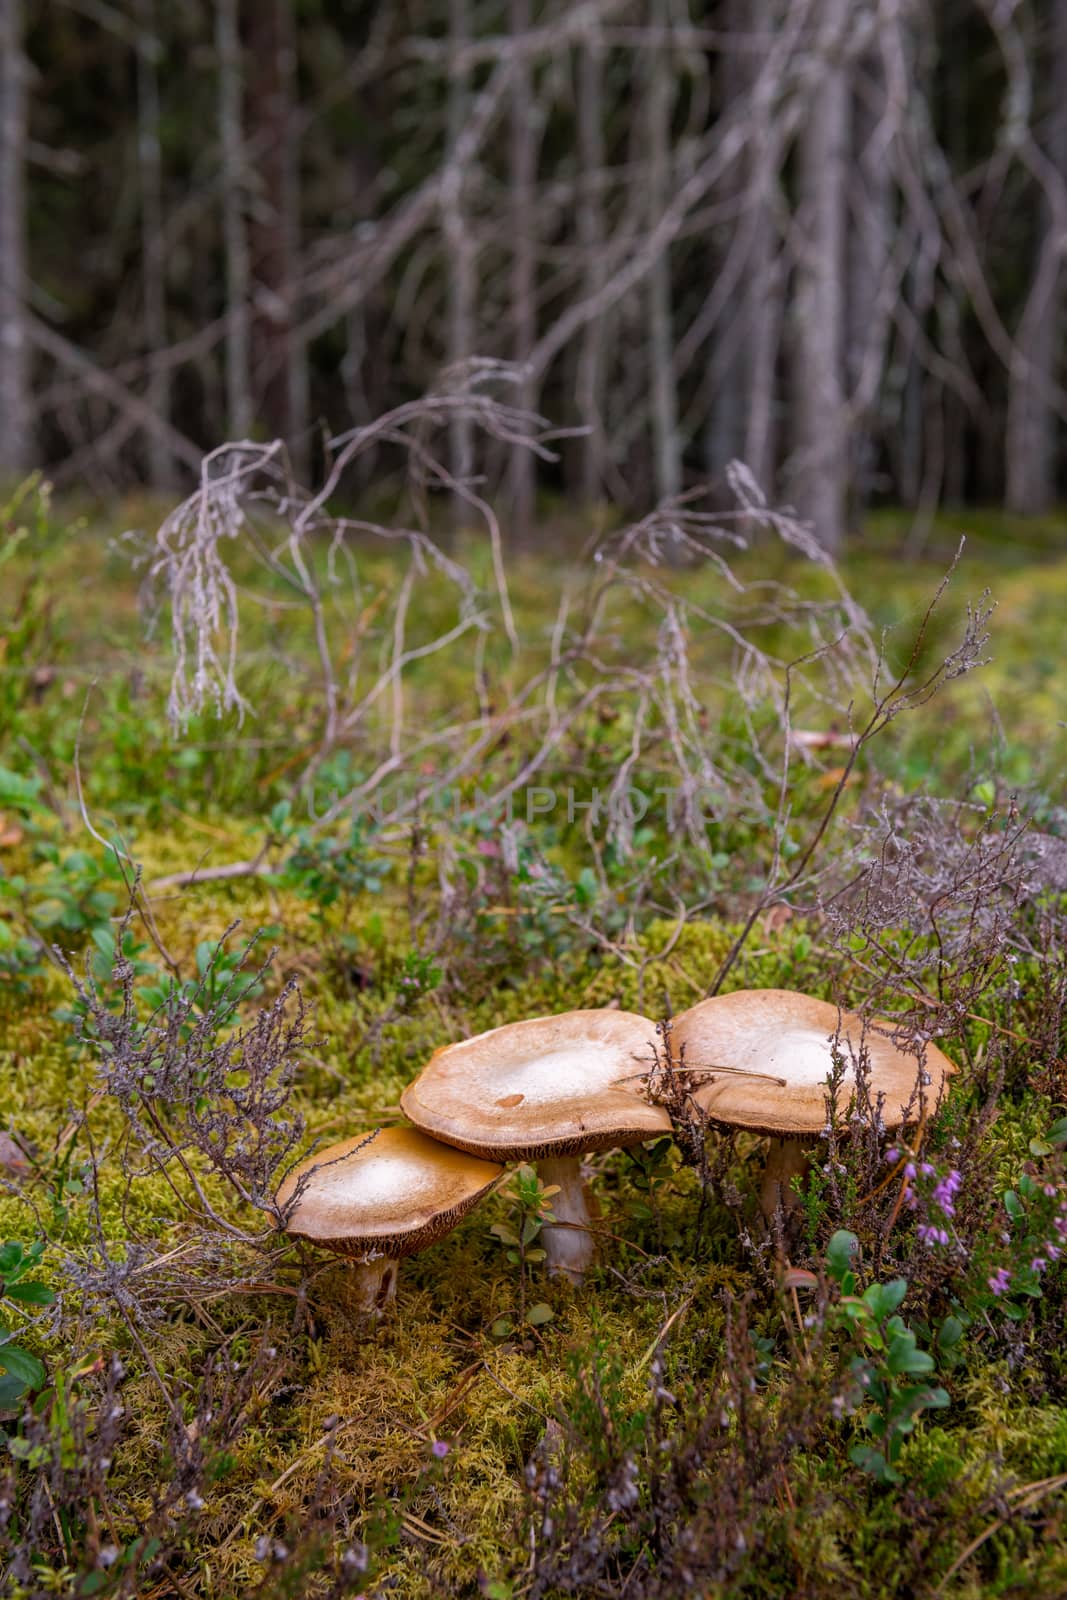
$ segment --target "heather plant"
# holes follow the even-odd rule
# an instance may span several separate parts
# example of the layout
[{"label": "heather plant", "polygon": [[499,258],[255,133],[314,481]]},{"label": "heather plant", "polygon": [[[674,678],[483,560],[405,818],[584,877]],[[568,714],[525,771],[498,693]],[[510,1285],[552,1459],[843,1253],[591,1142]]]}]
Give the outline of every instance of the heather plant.
[{"label": "heather plant", "polygon": [[[226,961],[222,944],[198,947],[197,977],[163,984],[160,992],[139,992],[137,967],[122,952],[135,907],[132,902],[116,939],[117,958],[110,977],[120,999],[102,994],[91,964],[80,978],[62,953],[56,952],[78,997],[77,1036],[94,1050],[98,1093],[112,1098],[124,1116],[120,1159],[135,1173],[139,1160],[163,1175],[184,1207],[225,1236],[241,1240],[249,1236],[219,1211],[204,1186],[203,1173],[212,1174],[242,1206],[277,1216],[273,1196],[279,1174],[303,1137],[304,1121],[291,1108],[292,1082],[300,1052],[307,1042],[307,1020],[296,982],[289,981],[248,1021],[237,1021],[239,1008],[269,972],[269,960],[254,973],[247,972],[248,949],[234,961]],[[176,1172],[187,1187],[174,1183]]]},{"label": "heather plant", "polygon": [[159,1480],[141,1485],[142,1510],[133,1528],[124,1517],[121,1532],[116,1517],[115,1462],[129,1438],[128,1374],[119,1356],[92,1355],[57,1369],[8,1442],[8,1470],[0,1482],[0,1553],[6,1560],[4,1573],[13,1594],[63,1593],[100,1595],[115,1600],[143,1593],[145,1584],[163,1584],[184,1565],[198,1538],[207,1501],[232,1468],[234,1449],[258,1397],[271,1392],[281,1380],[276,1351],[260,1346],[243,1359],[227,1352],[208,1360],[194,1385],[189,1412],[171,1396],[166,1380],[156,1372],[156,1399],[162,1401]]},{"label": "heather plant", "polygon": [[664,1107],[671,1119],[674,1136],[684,1163],[696,1169],[702,1178],[706,1177],[707,1162],[706,1145],[707,1117],[693,1097],[694,1091],[708,1080],[709,1072],[694,1072],[685,1063],[684,1047],[675,1053],[672,1024],[669,1018],[655,1025],[656,1040],[650,1042],[651,1061],[645,1071],[636,1075],[642,1094],[649,1102]]},{"label": "heather plant", "polygon": [[[1044,1137],[1030,1140],[1034,1158],[1019,1172],[1012,1187],[996,1192],[985,1217],[986,1225],[961,1237],[957,1224],[956,1196],[964,1180],[959,1169],[928,1162],[904,1162],[905,1204],[917,1215],[916,1243],[945,1260],[954,1277],[953,1291],[969,1322],[979,1319],[991,1327],[1001,1315],[1019,1323],[1028,1316],[1028,1303],[1042,1298],[1048,1275],[1058,1273],[1067,1243],[1067,1178],[1063,1152],[1067,1142],[1067,1119],[1060,1119]],[[887,1158],[896,1160],[898,1152],[891,1149]]]},{"label": "heather plant", "polygon": [[656,1340],[640,1390],[601,1336],[571,1359],[571,1386],[555,1427],[547,1430],[526,1465],[526,1532],[531,1558],[523,1576],[533,1595],[639,1592],[662,1597],[716,1586],[726,1593],[754,1562],[774,1553],[774,1512],[788,1493],[791,1510],[807,1486],[791,1470],[827,1428],[828,1412],[845,1381],[837,1375],[828,1382],[822,1363],[824,1333],[819,1319],[793,1334],[798,1360],[788,1381],[766,1384],[767,1348],[752,1337],[750,1300],[720,1306],[724,1360],[709,1380],[688,1376],[686,1362]]},{"label": "heather plant", "polygon": [[862,986],[867,1010],[888,1015],[897,1026],[896,1036],[916,1043],[948,1034],[967,1036],[967,1024],[990,997],[1010,988],[1018,955],[1016,932],[1027,893],[1028,873],[1022,850],[1027,824],[1013,805],[1002,814],[966,801],[946,802],[924,796],[883,793],[851,823],[851,847],[833,869],[839,883],[825,885],[816,904],[848,978]]}]

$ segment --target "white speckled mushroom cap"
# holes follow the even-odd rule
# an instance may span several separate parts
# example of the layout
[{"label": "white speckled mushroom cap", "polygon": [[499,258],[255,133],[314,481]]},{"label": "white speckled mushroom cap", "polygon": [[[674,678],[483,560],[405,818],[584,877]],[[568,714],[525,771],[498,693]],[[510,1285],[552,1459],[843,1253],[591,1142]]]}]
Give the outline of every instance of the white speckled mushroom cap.
[{"label": "white speckled mushroom cap", "polygon": [[[741,990],[699,1003],[674,1019],[672,1038],[676,1058],[684,1046],[684,1067],[713,1075],[695,1091],[695,1099],[712,1120],[757,1132],[796,1137],[815,1137],[826,1124],[827,1078],[833,1066],[833,1049],[837,1047],[845,1066],[839,1104],[846,1106],[855,1083],[854,1067],[862,1045],[869,1055],[872,1093],[884,1095],[883,1120],[890,1130],[918,1117],[918,1088],[928,1106],[936,1103],[946,1076],[956,1070],[953,1064],[934,1044],[927,1044],[923,1069],[930,1082],[919,1085],[920,1065],[916,1056],[899,1049],[882,1031],[891,1025],[876,1021],[864,1027],[862,1019],[829,1003],[790,990]],[[716,1067],[734,1069],[714,1077]]]},{"label": "white speckled mushroom cap", "polygon": [[421,1130],[462,1149],[504,1161],[545,1159],[635,1144],[671,1131],[668,1113],[641,1098],[639,1077],[652,1066],[655,1025],[642,1015],[606,1009],[575,1011],[513,1023],[437,1050],[420,1076],[404,1092],[400,1100],[406,1116]]},{"label": "white speckled mushroom cap", "polygon": [[315,1154],[288,1174],[278,1191],[277,1202],[283,1213],[292,1203],[304,1175],[308,1179],[285,1223],[286,1231],[344,1255],[362,1259],[372,1254],[400,1257],[414,1253],[447,1234],[497,1180],[503,1170],[498,1164],[476,1159],[408,1127],[392,1127],[344,1141]]}]

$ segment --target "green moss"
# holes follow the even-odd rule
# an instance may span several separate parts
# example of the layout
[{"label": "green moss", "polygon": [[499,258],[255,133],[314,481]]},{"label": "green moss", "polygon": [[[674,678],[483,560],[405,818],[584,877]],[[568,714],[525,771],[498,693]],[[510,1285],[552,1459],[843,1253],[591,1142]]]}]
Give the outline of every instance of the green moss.
[{"label": "green moss", "polygon": [[[611,1353],[614,1411],[623,1427],[646,1415],[651,1356],[664,1329],[663,1384],[710,1393],[722,1375],[727,1311],[746,1305],[773,1351],[760,1382],[773,1410],[789,1384],[791,1351],[773,1294],[774,1249],[752,1258],[739,1239],[737,1210],[711,1201],[697,1241],[698,1185],[676,1162],[649,1204],[630,1156],[611,1152],[591,1162],[606,1237],[601,1264],[580,1292],[533,1271],[526,1298],[550,1304],[553,1320],[503,1341],[490,1330],[519,1301],[519,1281],[489,1227],[505,1213],[494,1196],[438,1246],[403,1264],[396,1313],[371,1331],[356,1323],[346,1266],[292,1251],[269,1266],[274,1280],[253,1293],[198,1295],[195,1279],[158,1306],[157,1322],[141,1329],[68,1292],[68,1332],[27,1335],[54,1371],[73,1355],[120,1354],[127,1423],[109,1478],[110,1508],[128,1537],[172,1469],[168,1418],[145,1349],[192,1424],[198,1385],[212,1359],[246,1362],[262,1341],[276,1350],[277,1371],[253,1387],[224,1465],[182,1537],[203,1600],[253,1593],[264,1575],[256,1543],[265,1532],[294,1541],[319,1503],[343,1507],[327,1540],[371,1539],[389,1593],[414,1597],[478,1593],[480,1578],[521,1574],[529,1558],[521,1532],[525,1467],[550,1425],[574,1415],[594,1351]],[[523,933],[483,907],[443,989],[408,1000],[398,985],[414,936],[399,855],[382,893],[330,908],[268,877],[199,884],[153,897],[160,939],[185,972],[199,945],[240,918],[239,939],[269,925],[279,949],[268,992],[296,975],[314,1007],[315,1044],[302,1061],[295,1096],[311,1137],[336,1140],[395,1114],[400,1092],[438,1045],[515,1019],[574,1007],[616,1005],[659,1017],[705,995],[741,927],[738,920],[655,918],[614,950],[575,937],[551,911]],[[950,1597],[1067,1593],[1055,1496],[1000,1526],[1004,1493],[1067,1473],[1067,1375],[1052,1355],[1063,1290],[1055,1280],[1007,1357],[978,1322],[948,1376],[953,1406],[920,1425],[903,1450],[901,1493],[871,1485],[848,1463],[849,1423],[827,1416],[818,1449],[797,1450],[745,1571],[723,1598],[833,1593],[864,1600],[931,1593],[971,1542],[993,1529],[945,1586]],[[179,745],[161,719],[167,661],[141,661],[131,591],[98,541],[79,533],[83,592],[59,584],[65,682],[40,709],[34,732],[56,772],[68,771],[80,709],[79,646],[91,638],[103,683],[87,723],[82,758],[94,817],[116,816],[148,882],[177,870],[255,855],[289,758],[316,738],[304,681],[281,684],[264,659],[249,668],[266,717],[250,731],[203,719]],[[86,1203],[68,1191],[66,1222],[52,1219],[56,1141],[97,1088],[96,1061],[54,1014],[71,997],[53,972],[22,994],[0,989],[2,1116],[40,1163],[36,1180],[0,1184],[0,1237],[27,1238],[46,1225],[76,1261],[94,1245]],[[1048,548],[1021,556],[1008,525],[989,522],[959,594],[993,580],[1001,602],[992,684],[1009,732],[999,771],[1013,782],[1037,780],[1063,762],[1058,685],[1067,564]],[[104,1100],[89,1115],[105,1235],[119,1257],[133,1241],[176,1252],[194,1237],[187,1211],[159,1174],[126,1184],[113,1157],[124,1128],[117,1107]],[[820,926],[797,919],[759,922],[727,987],[778,986],[860,1000],[864,974],[838,968],[820,943]],[[932,721],[889,742],[883,763],[899,780],[952,783],[984,730],[983,686],[962,683]],[[1030,1081],[1050,1064],[1019,1055],[981,1148],[993,1183],[1006,1188],[1059,1108]],[[903,571],[882,527],[853,576],[884,624],[913,622],[929,591],[931,566]],[[545,633],[559,572],[530,560],[512,590],[523,626]],[[436,662],[419,684],[429,710],[466,691],[467,662]],[[752,1209],[760,1142],[737,1139],[723,1178]],[[584,862],[580,836],[545,833],[548,860],[573,876]],[[964,1073],[943,1116],[942,1145],[975,1114]],[[966,1044],[979,1060],[989,1048],[990,1028],[969,1022]],[[420,902],[434,893],[434,864],[424,861],[413,880]],[[72,1147],[68,1177],[81,1174],[89,1151],[84,1132]],[[594,1492],[589,1460],[572,1462],[576,1491]],[[1023,1001],[1037,989],[1036,964],[1019,964]],[[369,590],[392,581],[389,562],[368,568]],[[926,1284],[938,1318],[947,1314],[948,1291]],[[41,1275],[60,1286],[58,1245]],[[33,868],[26,845],[1,865]],[[429,1453],[435,1435],[451,1446],[443,1464]],[[930,648],[948,639],[955,599]],[[598,756],[609,770],[618,748],[607,741]],[[645,627],[634,605],[619,617]],[[886,1247],[893,1258],[907,1216]]]}]

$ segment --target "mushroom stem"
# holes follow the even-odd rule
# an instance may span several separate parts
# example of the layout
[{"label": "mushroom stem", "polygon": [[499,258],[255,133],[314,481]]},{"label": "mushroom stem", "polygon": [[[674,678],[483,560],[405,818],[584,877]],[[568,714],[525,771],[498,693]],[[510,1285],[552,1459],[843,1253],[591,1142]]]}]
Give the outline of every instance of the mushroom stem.
[{"label": "mushroom stem", "polygon": [[542,1184],[558,1186],[558,1193],[550,1197],[550,1206],[558,1222],[569,1226],[544,1226],[541,1236],[546,1253],[548,1270],[551,1275],[565,1274],[572,1282],[580,1283],[595,1257],[595,1242],[590,1229],[592,1218],[588,1193],[581,1177],[580,1159],[577,1155],[543,1159],[537,1162],[536,1169]]},{"label": "mushroom stem", "polygon": [[382,1255],[368,1260],[358,1260],[353,1263],[352,1282],[357,1309],[362,1316],[374,1318],[380,1315],[395,1297],[399,1260]]},{"label": "mushroom stem", "polygon": [[760,1199],[762,1211],[768,1220],[773,1217],[780,1203],[786,1211],[792,1210],[799,1202],[791,1186],[792,1177],[806,1175],[808,1164],[808,1152],[803,1142],[797,1139],[772,1137],[769,1142],[769,1149],[765,1164]]}]

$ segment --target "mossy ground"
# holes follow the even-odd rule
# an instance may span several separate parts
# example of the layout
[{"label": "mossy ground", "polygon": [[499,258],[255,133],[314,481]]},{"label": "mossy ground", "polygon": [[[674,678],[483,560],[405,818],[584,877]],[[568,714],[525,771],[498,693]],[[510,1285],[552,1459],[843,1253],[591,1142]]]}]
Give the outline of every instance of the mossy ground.
[{"label": "mossy ground", "polygon": [[[600,1264],[580,1291],[535,1273],[528,1292],[555,1313],[543,1326],[501,1339],[491,1329],[516,1306],[519,1280],[488,1228],[505,1215],[503,1199],[492,1197],[440,1245],[403,1264],[397,1311],[372,1331],[358,1325],[346,1294],[346,1267],[293,1255],[261,1293],[177,1298],[145,1338],[172,1393],[190,1398],[212,1352],[243,1361],[266,1340],[285,1371],[252,1391],[241,1430],[201,1508],[184,1526],[180,1593],[212,1600],[253,1593],[265,1574],[257,1543],[265,1533],[289,1540],[323,1488],[344,1498],[337,1541],[380,1532],[379,1583],[398,1596],[524,1592],[523,1471],[547,1426],[573,1403],[573,1352],[610,1350],[618,1371],[613,1405],[637,1413],[646,1402],[650,1354],[669,1319],[684,1306],[664,1345],[664,1380],[712,1374],[722,1357],[723,1304],[756,1290],[756,1324],[772,1330],[777,1311],[763,1292],[728,1211],[712,1207],[694,1253],[695,1180],[679,1169],[644,1215],[629,1158],[615,1153],[593,1159],[606,1239]],[[398,881],[371,904],[322,911],[307,895],[255,876],[225,885],[201,884],[153,897],[160,939],[186,971],[198,946],[240,918],[242,935],[268,925],[279,950],[269,984],[298,975],[314,1012],[315,1046],[302,1063],[295,1097],[312,1137],[339,1139],[395,1115],[399,1094],[435,1046],[513,1019],[580,1006],[616,1004],[657,1014],[703,995],[737,928],[730,920],[702,919],[677,932],[670,920],[651,921],[620,958],[590,945],[516,942],[495,955],[492,983],[454,984],[399,1004],[398,978],[411,938]],[[730,1594],[957,1595],[1067,1594],[1067,1561],[1056,1495],[1013,1518],[991,1505],[994,1486],[1036,1484],[1067,1472],[1066,1355],[1057,1382],[1028,1364],[1026,1335],[1013,1359],[986,1360],[978,1338],[948,1379],[952,1404],[910,1437],[901,1460],[906,1492],[871,1484],[848,1463],[844,1430],[827,1420],[823,1450],[794,1460],[795,1511],[785,1499],[759,1559]],[[285,700],[286,724],[198,725],[184,744],[166,732],[160,696],[167,661],[140,653],[129,577],[92,528],[75,536],[86,563],[59,537],[45,567],[56,678],[38,708],[24,702],[0,751],[0,766],[47,773],[64,797],[85,683],[97,675],[81,738],[88,799],[95,816],[116,821],[145,878],[250,853],[285,756],[276,747],[307,733],[299,693]],[[995,529],[952,598],[994,583],[1000,607],[991,673],[960,687],[924,727],[904,736],[886,757],[894,781],[946,788],[977,759],[980,777],[1035,786],[1054,804],[1063,760],[1061,629],[1067,572],[1058,524],[1038,552],[1011,548],[1009,530]],[[37,1152],[47,1152],[95,1087],[96,1062],[54,1014],[71,996],[58,973],[0,992],[2,1121]],[[39,1347],[52,1368],[94,1350],[123,1356],[128,1423],[109,1480],[127,1534],[151,1513],[153,1487],[169,1472],[166,1409],[121,1321],[81,1325],[77,1352],[52,1339]],[[179,1249],[191,1230],[181,1204],[159,1176],[127,1188],[108,1160],[119,1115],[106,1101],[91,1113],[103,1218],[114,1239],[130,1228],[162,1250]],[[759,928],[729,983],[861,998],[819,943],[819,931],[798,921]],[[937,555],[955,531],[943,525],[926,560],[907,571],[878,541],[852,564],[857,591],[886,625],[911,618],[928,598]],[[1032,1137],[1064,1109],[1026,1090],[1007,1102],[990,1135],[1007,1182]],[[0,1195],[0,1237],[29,1238],[40,1193],[13,1182]],[[80,1594],[76,1530],[67,1566],[41,1558],[41,1592]],[[937,1534],[921,1591],[908,1548],[920,1501]],[[739,1139],[729,1175],[742,1194],[756,1189],[759,1141]],[[514,583],[519,606],[534,615],[551,586],[528,561]],[[89,1244],[87,1210],[73,1197],[63,1246]],[[306,1315],[293,1337],[294,1295],[304,1268],[313,1268]],[[0,854],[0,872],[31,868],[28,840]],[[80,823],[68,798],[55,829],[79,840]],[[987,692],[997,702],[1003,734],[989,743]],[[443,1462],[430,1454],[434,1438],[450,1445]]]}]

